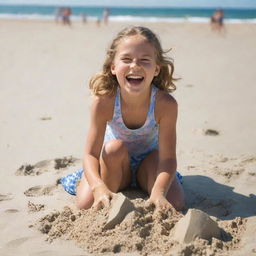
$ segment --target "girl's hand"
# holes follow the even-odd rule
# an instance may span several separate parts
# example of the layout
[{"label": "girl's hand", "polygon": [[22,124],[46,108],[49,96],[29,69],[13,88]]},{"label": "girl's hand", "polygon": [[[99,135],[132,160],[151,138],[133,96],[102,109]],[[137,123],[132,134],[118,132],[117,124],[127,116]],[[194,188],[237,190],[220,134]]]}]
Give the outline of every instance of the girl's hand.
[{"label": "girl's hand", "polygon": [[109,207],[110,203],[111,199],[112,200],[114,193],[113,193],[108,189],[106,185],[102,183],[103,184],[97,185],[93,188],[92,189],[94,198],[94,202],[92,207],[97,210],[103,209],[105,207]]},{"label": "girl's hand", "polygon": [[153,196],[151,195],[149,199],[147,201],[147,205],[152,205],[152,204],[154,205],[156,209],[154,210],[159,211],[167,211],[171,209],[172,208],[173,208],[171,204],[168,201],[163,195]]}]

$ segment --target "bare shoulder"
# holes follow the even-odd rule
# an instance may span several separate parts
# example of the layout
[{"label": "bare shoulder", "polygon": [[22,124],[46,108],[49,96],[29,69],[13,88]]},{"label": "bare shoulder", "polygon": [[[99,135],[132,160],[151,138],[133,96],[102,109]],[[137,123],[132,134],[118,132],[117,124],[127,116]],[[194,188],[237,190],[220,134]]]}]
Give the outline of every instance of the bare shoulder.
[{"label": "bare shoulder", "polygon": [[162,117],[168,116],[171,118],[176,118],[178,109],[178,104],[175,98],[171,95],[166,92],[159,90],[156,97],[156,101],[155,114],[157,122],[159,122]]},{"label": "bare shoulder", "polygon": [[157,94],[156,100],[159,105],[167,107],[169,106],[170,107],[172,106],[173,107],[177,106],[177,102],[175,98],[171,95],[168,93],[164,91],[159,90]]},{"label": "bare shoulder", "polygon": [[100,96],[92,96],[92,106],[91,111],[96,114],[100,117],[102,117],[108,121],[112,119],[114,107],[115,99],[115,95],[104,95]]}]

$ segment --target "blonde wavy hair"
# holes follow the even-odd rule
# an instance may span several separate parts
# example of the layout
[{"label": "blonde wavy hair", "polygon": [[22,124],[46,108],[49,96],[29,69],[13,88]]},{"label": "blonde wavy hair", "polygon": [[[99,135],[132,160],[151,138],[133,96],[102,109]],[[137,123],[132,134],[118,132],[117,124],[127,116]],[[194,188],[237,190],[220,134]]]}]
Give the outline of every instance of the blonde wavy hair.
[{"label": "blonde wavy hair", "polygon": [[119,86],[117,81],[116,76],[111,73],[111,66],[114,60],[115,55],[116,51],[118,45],[122,39],[129,36],[140,35],[150,42],[154,46],[156,54],[156,62],[160,67],[160,71],[158,76],[154,77],[152,83],[158,88],[169,93],[175,90],[177,88],[173,82],[178,79],[173,78],[174,69],[173,60],[165,55],[169,51],[163,51],[159,40],[155,34],[149,29],[145,27],[139,26],[132,26],[126,28],[119,32],[107,51],[107,55],[104,63],[102,72],[99,73],[92,77],[89,83],[89,87],[92,91],[94,95],[113,95],[115,92],[117,87]]}]

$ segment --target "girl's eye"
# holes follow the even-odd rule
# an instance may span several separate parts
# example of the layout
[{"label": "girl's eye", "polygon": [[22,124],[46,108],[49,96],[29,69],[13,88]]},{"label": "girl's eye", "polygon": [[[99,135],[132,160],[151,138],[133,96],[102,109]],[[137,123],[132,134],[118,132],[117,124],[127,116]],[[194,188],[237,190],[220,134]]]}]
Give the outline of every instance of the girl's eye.
[{"label": "girl's eye", "polygon": [[144,59],[146,58],[140,60],[143,62],[150,62],[150,59]]},{"label": "girl's eye", "polygon": [[126,63],[131,61],[131,59],[129,58],[122,58],[121,60]]}]

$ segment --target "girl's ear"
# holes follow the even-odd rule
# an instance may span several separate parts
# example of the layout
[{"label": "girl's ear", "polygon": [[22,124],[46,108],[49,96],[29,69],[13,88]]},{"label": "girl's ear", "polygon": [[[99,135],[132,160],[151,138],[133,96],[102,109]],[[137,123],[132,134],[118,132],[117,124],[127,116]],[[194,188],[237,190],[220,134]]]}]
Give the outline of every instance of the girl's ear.
[{"label": "girl's ear", "polygon": [[115,66],[114,64],[111,64],[111,71],[112,75],[116,75]]},{"label": "girl's ear", "polygon": [[155,77],[159,75],[160,71],[160,66],[158,65],[156,65],[155,74],[154,75]]}]

